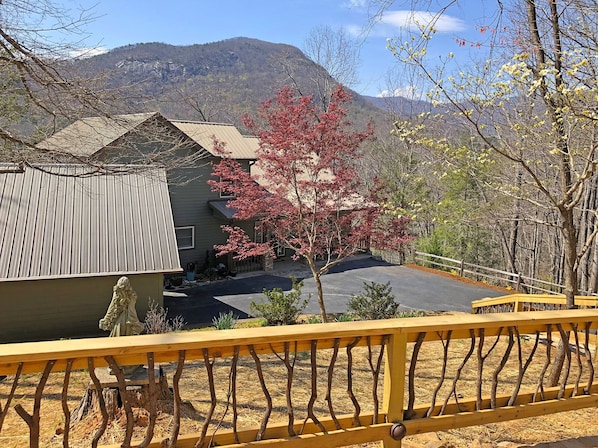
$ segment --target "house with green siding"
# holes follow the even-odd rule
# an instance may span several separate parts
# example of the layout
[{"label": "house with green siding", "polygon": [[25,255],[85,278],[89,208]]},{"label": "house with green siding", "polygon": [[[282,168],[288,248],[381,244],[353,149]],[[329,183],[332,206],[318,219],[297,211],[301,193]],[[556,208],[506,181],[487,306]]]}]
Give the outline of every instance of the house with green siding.
[{"label": "house with green siding", "polygon": [[[211,176],[212,166],[223,157],[236,158],[248,171],[255,158],[255,151],[258,145],[256,138],[242,135],[234,125],[228,124],[174,120],[167,119],[157,112],[106,117],[94,117],[82,119],[59,131],[39,145],[53,154],[85,160],[93,164],[122,163],[141,164],[159,166],[166,170],[168,186],[181,265],[184,269],[193,266],[197,272],[222,261],[232,270],[249,270],[261,268],[261,259],[249,260],[242,266],[236,265],[230,256],[221,261],[214,258],[213,245],[225,243],[227,236],[221,229],[222,225],[230,223],[233,219],[234,211],[227,207],[228,200],[225,192],[213,192],[207,182]],[[226,154],[220,154],[214,150],[214,140],[224,143]],[[247,228],[249,234],[253,233],[254,222],[243,222],[242,226]]]},{"label": "house with green siding", "polygon": [[162,306],[164,275],[182,272],[176,241],[174,223],[164,168],[126,165],[104,167],[110,174],[100,174],[93,165],[56,164],[27,166],[3,164],[0,168],[0,343],[106,335],[98,326],[99,319],[104,316],[112,298],[113,287],[121,276],[127,276],[138,296],[137,309],[140,319],[144,318],[151,301]]}]

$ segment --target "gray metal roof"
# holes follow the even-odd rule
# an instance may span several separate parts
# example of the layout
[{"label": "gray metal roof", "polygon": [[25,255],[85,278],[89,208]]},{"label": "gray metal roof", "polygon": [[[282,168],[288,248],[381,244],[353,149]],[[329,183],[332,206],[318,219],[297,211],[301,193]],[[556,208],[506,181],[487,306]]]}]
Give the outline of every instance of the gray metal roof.
[{"label": "gray metal roof", "polygon": [[38,144],[39,148],[85,157],[92,156],[151,119],[157,118],[156,123],[170,124],[179,130],[185,136],[212,154],[219,157],[223,155],[214,153],[212,136],[214,136],[220,141],[226,143],[227,156],[235,159],[252,160],[256,159],[256,150],[258,143],[256,138],[243,136],[234,125],[217,123],[174,120],[165,119],[159,112],[146,113],[119,115],[108,117],[91,117],[78,120]]},{"label": "gray metal roof", "polygon": [[37,145],[41,148],[48,150],[62,152],[79,156],[87,157],[93,155],[151,118],[161,116],[156,112],[120,115],[108,117],[91,117],[80,119],[49,137]]},{"label": "gray metal roof", "polygon": [[212,200],[208,201],[208,205],[222,218],[230,220],[233,220],[236,210],[227,206],[230,200],[226,199],[221,199],[219,200]]},{"label": "gray metal roof", "polygon": [[227,152],[227,156],[234,159],[252,160],[256,159],[255,149],[256,147],[255,140],[250,137],[244,137],[234,125],[217,123],[168,120],[175,126],[191,138],[197,143],[215,156],[221,157],[222,155],[214,152],[213,147],[213,135],[218,140],[225,143],[225,148]]},{"label": "gray metal roof", "polygon": [[165,173],[163,169],[132,167],[128,174],[85,175],[89,169],[80,165],[39,165],[37,169],[27,167],[20,171],[14,169],[14,165],[2,165],[0,169],[0,281],[116,275],[139,273],[177,272],[181,270]]}]

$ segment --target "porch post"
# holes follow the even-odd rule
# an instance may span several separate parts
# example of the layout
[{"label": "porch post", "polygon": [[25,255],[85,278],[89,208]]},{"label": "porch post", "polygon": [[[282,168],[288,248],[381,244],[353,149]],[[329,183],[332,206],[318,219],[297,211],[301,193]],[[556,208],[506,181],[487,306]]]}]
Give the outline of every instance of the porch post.
[{"label": "porch post", "polygon": [[[384,380],[383,411],[386,415],[386,422],[398,423],[403,420],[405,384],[406,354],[407,348],[407,335],[404,333],[399,333],[391,336],[390,340],[387,346],[385,361]],[[389,434],[383,441],[383,448],[401,448],[401,440],[394,440]]]}]

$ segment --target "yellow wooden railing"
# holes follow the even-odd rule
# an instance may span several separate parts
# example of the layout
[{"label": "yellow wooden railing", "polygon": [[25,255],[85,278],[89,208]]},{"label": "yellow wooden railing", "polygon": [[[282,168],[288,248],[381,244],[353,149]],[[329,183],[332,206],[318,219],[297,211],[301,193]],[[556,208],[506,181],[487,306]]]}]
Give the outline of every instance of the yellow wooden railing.
[{"label": "yellow wooden railing", "polygon": [[[480,314],[498,312],[542,311],[549,310],[562,310],[567,309],[565,295],[543,294],[511,294],[511,295],[489,298],[472,301],[472,314]],[[576,296],[574,301],[577,308],[598,308],[598,296]]]},{"label": "yellow wooden railing", "polygon": [[[418,318],[260,328],[0,345],[0,375],[8,376],[0,383],[0,446],[9,446],[19,424],[26,435],[22,446],[170,446],[185,447],[230,446],[336,447],[382,439],[386,447],[400,447],[403,434],[417,434],[598,406],[598,383],[595,378],[595,348],[589,345],[589,336],[598,324],[598,310],[569,310],[423,317]],[[114,432],[102,402],[95,420],[86,424],[94,430],[85,434],[71,422],[71,414],[84,389],[81,384],[93,383],[98,391],[103,387],[97,372],[110,364],[116,373],[117,389],[126,398],[127,381],[117,366],[145,363],[148,367],[149,406],[142,426],[128,400],[123,399],[120,432]],[[550,388],[546,383],[557,340],[570,337],[560,385]],[[172,391],[169,407],[155,398],[155,371],[165,371]],[[59,401],[61,413],[44,411],[50,400]],[[47,440],[44,435],[58,420],[64,425]],[[59,390],[49,390],[50,384],[61,386]]]}]

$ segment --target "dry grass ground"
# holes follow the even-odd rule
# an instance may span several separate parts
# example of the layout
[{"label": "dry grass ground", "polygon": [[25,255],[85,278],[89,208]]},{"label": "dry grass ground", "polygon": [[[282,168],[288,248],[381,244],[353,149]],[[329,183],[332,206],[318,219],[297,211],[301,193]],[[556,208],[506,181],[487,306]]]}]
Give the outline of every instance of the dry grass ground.
[{"label": "dry grass ground", "polygon": [[[434,436],[447,446],[460,447],[494,447],[503,442],[525,445],[598,435],[598,409],[588,409],[535,418],[447,431]],[[181,394],[185,402],[181,424],[181,434],[200,432],[211,402],[205,365],[199,361],[192,361],[186,364],[181,383]],[[251,357],[240,358],[237,373],[237,404],[239,428],[259,426],[266,409],[264,395],[257,377],[255,362]],[[60,398],[64,378],[61,373],[52,373],[47,383],[41,408],[42,422],[42,447],[62,447],[61,434],[64,430],[64,417]],[[440,343],[424,344],[418,359],[416,374],[416,406],[429,404],[434,390],[440,382],[443,363],[443,348]],[[286,369],[276,354],[259,355],[265,381],[273,400],[271,422],[286,422]],[[217,427],[228,429],[232,426],[232,410],[230,393],[230,361],[216,359],[214,366],[214,375],[218,401],[208,434],[212,433]],[[311,395],[311,364],[309,352],[299,352],[296,357],[292,390],[293,406],[296,421],[301,422],[306,418],[308,401]],[[359,347],[354,350],[353,375],[354,390],[364,413],[371,412],[374,405],[372,377],[367,348]],[[346,391],[347,369],[347,358],[343,349],[335,365],[333,386],[331,394],[336,415],[351,414],[354,409]],[[0,434],[0,448],[28,447],[28,426],[11,408]],[[325,418],[328,414],[328,405],[325,400],[327,376],[331,354],[330,350],[318,351],[317,363],[318,397],[314,406],[315,415]],[[39,375],[25,375],[21,380],[12,405],[21,404],[30,414]],[[72,446],[90,446],[90,438],[101,423],[97,416],[85,419],[74,427],[71,434]],[[71,411],[77,406],[89,382],[87,372],[73,372],[69,389],[68,404]],[[457,391],[458,396],[475,397],[476,368],[472,365],[464,369]],[[156,437],[168,437],[173,421],[172,405],[165,402],[160,404]],[[511,393],[516,382],[517,366],[515,361],[509,361],[500,375],[499,393]],[[455,371],[469,347],[469,341],[454,341],[449,349],[447,372]],[[103,444],[120,443],[124,432],[124,423],[122,419],[112,422],[101,442]],[[148,413],[143,409],[136,409],[135,439],[143,438]],[[505,343],[503,339],[488,359],[486,372],[490,375],[504,353]],[[542,361],[532,362],[523,390],[533,390]],[[405,447],[422,446],[431,440],[430,436],[407,437]],[[11,376],[0,383],[0,404],[4,406],[11,384]],[[442,402],[450,393],[451,380],[447,379],[438,392],[437,402]],[[176,364],[164,364],[163,367],[170,382]],[[523,357],[530,352],[533,345],[531,341],[523,341],[522,348]],[[375,365],[379,352],[375,347],[371,358]],[[382,385],[379,381],[378,396],[382,396]],[[484,388],[485,394],[490,391],[487,383]],[[540,348],[536,356],[543,356]]]}]

